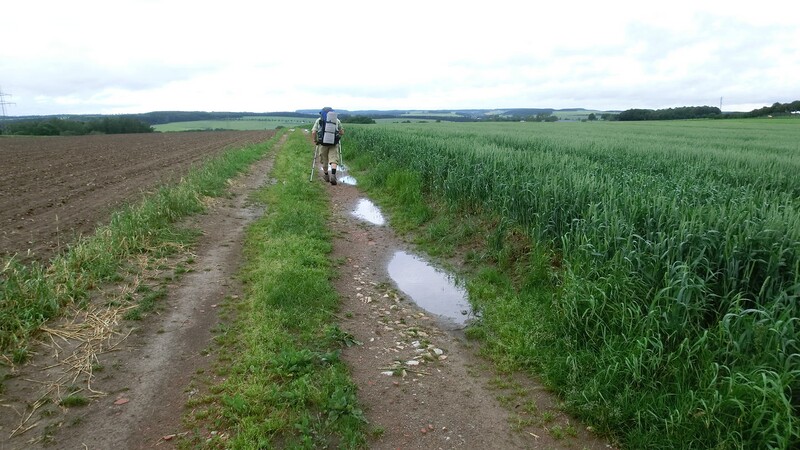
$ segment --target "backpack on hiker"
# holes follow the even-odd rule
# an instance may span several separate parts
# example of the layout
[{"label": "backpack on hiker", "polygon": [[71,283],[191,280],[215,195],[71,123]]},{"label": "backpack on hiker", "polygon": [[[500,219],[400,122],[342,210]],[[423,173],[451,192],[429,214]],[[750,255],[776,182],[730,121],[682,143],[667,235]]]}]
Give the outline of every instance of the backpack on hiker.
[{"label": "backpack on hiker", "polygon": [[317,144],[326,145],[334,145],[338,144],[340,140],[340,136],[338,132],[337,113],[332,110],[324,110],[320,112],[320,129],[317,135]]}]

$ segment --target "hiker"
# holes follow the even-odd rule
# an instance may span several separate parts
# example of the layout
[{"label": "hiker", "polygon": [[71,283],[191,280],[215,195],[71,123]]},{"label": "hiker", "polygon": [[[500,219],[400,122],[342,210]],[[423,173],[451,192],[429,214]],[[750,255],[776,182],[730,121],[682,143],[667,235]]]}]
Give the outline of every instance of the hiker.
[{"label": "hiker", "polygon": [[[333,186],[337,184],[336,175],[337,166],[339,162],[339,153],[340,149],[339,144],[340,137],[344,134],[344,130],[338,117],[336,112],[330,107],[324,107],[320,112],[320,117],[317,118],[312,128],[312,138],[317,147],[315,150],[320,156],[320,162],[324,173],[323,177],[326,182],[330,182]],[[329,163],[331,168],[331,174],[328,173],[328,167]]]}]

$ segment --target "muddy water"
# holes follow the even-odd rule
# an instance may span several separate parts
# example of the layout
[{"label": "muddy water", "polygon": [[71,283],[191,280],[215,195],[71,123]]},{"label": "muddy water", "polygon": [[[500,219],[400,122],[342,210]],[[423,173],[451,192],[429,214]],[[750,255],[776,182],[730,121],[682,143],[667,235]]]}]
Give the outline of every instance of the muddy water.
[{"label": "muddy water", "polygon": [[456,328],[462,328],[472,316],[465,289],[456,284],[454,277],[432,266],[417,256],[401,251],[396,251],[388,263],[388,273],[400,290],[410,297],[420,307],[456,325]]},{"label": "muddy water", "polygon": [[354,216],[360,219],[376,225],[385,225],[385,220],[378,207],[368,199],[360,199],[357,204],[355,209],[352,213]]},{"label": "muddy water", "polygon": [[[457,284],[453,276],[432,266],[422,259],[414,255],[401,251],[396,251],[391,257],[387,269],[390,278],[394,281],[398,288],[411,298],[418,306],[435,315],[439,316],[447,324],[452,325],[456,328],[463,328],[467,321],[472,317],[472,309],[468,301],[465,289]],[[379,208],[369,200],[363,198],[358,200],[356,207],[350,214],[364,221],[381,226],[385,224],[385,220]]]}]

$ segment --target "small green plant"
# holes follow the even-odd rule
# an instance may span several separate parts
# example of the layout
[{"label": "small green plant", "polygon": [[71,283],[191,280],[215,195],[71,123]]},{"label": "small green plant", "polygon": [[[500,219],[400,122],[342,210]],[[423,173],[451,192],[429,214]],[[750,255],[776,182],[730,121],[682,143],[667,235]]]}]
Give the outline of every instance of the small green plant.
[{"label": "small green plant", "polygon": [[521,431],[530,426],[534,424],[534,419],[521,416],[517,415],[513,415],[508,419],[512,430],[517,432]]},{"label": "small green plant", "polygon": [[42,443],[47,444],[53,444],[55,441],[54,436],[57,430],[58,430],[59,424],[55,423],[51,423],[46,425],[42,433]]},{"label": "small green plant", "polygon": [[501,405],[505,407],[507,407],[514,401],[514,397],[510,395],[498,395],[496,398]]},{"label": "small green plant", "polygon": [[117,272],[118,273],[114,273],[110,278],[109,281],[114,282],[119,282],[124,280],[125,278],[123,275]]},{"label": "small green plant", "polygon": [[153,290],[150,288],[144,289],[140,292],[144,293],[136,308],[129,310],[123,317],[127,320],[141,320],[145,314],[151,311],[155,308],[157,301],[165,297],[167,293],[167,289],[165,287],[161,287],[157,290]]},{"label": "small green plant", "polygon": [[553,425],[555,426],[549,428],[550,433],[555,439],[560,440],[565,438],[565,433],[563,429],[560,425]]},{"label": "small green plant", "polygon": [[482,327],[478,325],[473,325],[468,327],[464,330],[466,338],[473,340],[482,340],[486,338],[486,330]]},{"label": "small green plant", "polygon": [[87,405],[89,403],[89,399],[82,395],[76,393],[72,393],[62,399],[59,403],[61,406],[68,407],[78,407]]},{"label": "small green plant", "polygon": [[15,364],[23,364],[28,360],[29,356],[29,351],[27,347],[20,347],[13,350],[12,355],[12,362]]},{"label": "small green plant", "polygon": [[339,326],[335,324],[326,326],[325,331],[325,337],[330,344],[331,345],[343,345],[349,347],[356,345],[362,345],[351,333],[341,330]]},{"label": "small green plant", "polygon": [[495,376],[489,380],[489,385],[497,389],[509,389],[514,386],[513,382],[506,378],[501,376]]},{"label": "small green plant", "polygon": [[537,405],[534,400],[529,400],[524,403],[522,407],[525,412],[532,415],[536,415],[537,414],[539,410]]},{"label": "small green plant", "polygon": [[122,317],[126,320],[128,320],[137,321],[142,320],[143,316],[141,309],[137,308],[135,308],[131,310],[125,313],[126,314]]},{"label": "small green plant", "polygon": [[567,436],[574,437],[572,438],[577,437],[577,430],[574,425],[570,424],[569,424],[563,429]]}]

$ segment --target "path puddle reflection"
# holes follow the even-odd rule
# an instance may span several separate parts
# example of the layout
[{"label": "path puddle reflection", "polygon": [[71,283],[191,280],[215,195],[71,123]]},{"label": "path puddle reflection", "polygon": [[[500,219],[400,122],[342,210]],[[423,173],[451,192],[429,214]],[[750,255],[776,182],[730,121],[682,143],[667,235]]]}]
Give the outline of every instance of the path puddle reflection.
[{"label": "path puddle reflection", "polygon": [[357,185],[357,180],[353,177],[348,175],[338,178],[337,177],[337,181],[341,183],[354,186]]},{"label": "path puddle reflection", "polygon": [[402,251],[397,251],[393,256],[388,265],[388,273],[400,289],[414,301],[417,305],[431,313],[441,316],[461,326],[465,325],[468,319],[472,317],[470,306],[465,289],[456,285],[452,276],[431,266],[420,258]]},{"label": "path puddle reflection", "polygon": [[360,199],[357,204],[356,208],[353,212],[353,215],[361,219],[377,225],[385,225],[385,220],[377,206],[367,199]]}]

